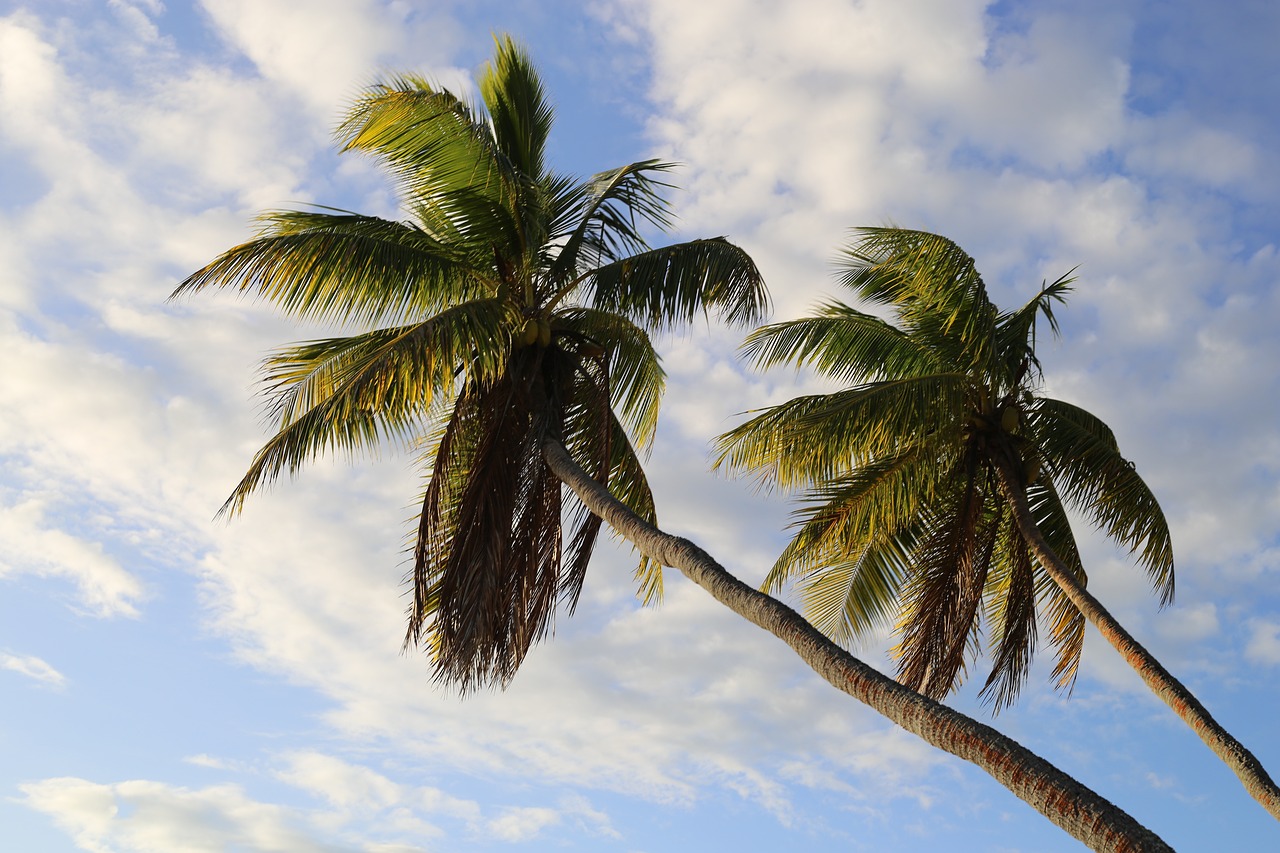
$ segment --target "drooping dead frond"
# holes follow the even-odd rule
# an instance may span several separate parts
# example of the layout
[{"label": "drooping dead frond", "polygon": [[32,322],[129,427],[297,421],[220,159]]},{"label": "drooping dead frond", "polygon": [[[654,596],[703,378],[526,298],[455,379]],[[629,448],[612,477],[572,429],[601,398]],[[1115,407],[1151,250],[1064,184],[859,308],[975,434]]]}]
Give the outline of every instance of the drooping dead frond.
[{"label": "drooping dead frond", "polygon": [[915,573],[909,583],[899,627],[901,639],[894,651],[898,658],[899,681],[931,698],[942,698],[963,680],[968,661],[977,651],[980,606],[999,531],[999,517],[986,512],[986,485],[971,474],[943,508],[931,529],[926,532],[914,555]]},{"label": "drooping dead frond", "polygon": [[988,578],[988,621],[992,628],[992,669],[979,695],[998,712],[1015,701],[1026,679],[1035,649],[1037,633],[1035,574],[1029,550],[1010,515],[1004,513],[998,547],[1002,557],[993,562],[993,570]]}]

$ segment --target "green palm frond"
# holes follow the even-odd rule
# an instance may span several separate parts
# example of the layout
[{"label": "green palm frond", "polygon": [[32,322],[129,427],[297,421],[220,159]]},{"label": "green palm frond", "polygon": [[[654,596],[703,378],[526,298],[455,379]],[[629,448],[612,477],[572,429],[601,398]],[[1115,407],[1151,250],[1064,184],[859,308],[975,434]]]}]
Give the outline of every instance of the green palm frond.
[{"label": "green palm frond", "polygon": [[713,310],[726,322],[739,325],[757,322],[768,312],[768,298],[761,275],[754,262],[742,249],[721,237],[688,242],[643,252],[594,270],[587,281],[591,294],[587,301],[595,308],[627,316],[643,327],[654,330],[663,330],[688,323]]},{"label": "green palm frond", "polygon": [[862,228],[855,231],[859,237],[842,251],[839,282],[866,300],[895,307],[902,325],[930,343],[951,351],[954,362],[979,369],[989,363],[996,313],[972,259],[953,242],[936,234],[893,228]]},{"label": "green palm frond", "polygon": [[248,494],[287,470],[291,473],[315,457],[334,450],[348,452],[375,448],[387,439],[409,440],[421,427],[421,419],[437,395],[449,392],[459,368],[468,368],[477,378],[494,375],[502,358],[492,343],[505,313],[495,299],[464,304],[413,326],[381,330],[350,337],[310,342],[278,351],[264,363],[264,378],[270,414],[279,420],[278,432],[258,453],[220,512],[238,514]]},{"label": "green palm frond", "polygon": [[796,534],[774,564],[762,588],[775,593],[792,577],[820,570],[829,563],[850,561],[878,542],[907,537],[918,523],[929,489],[920,487],[921,478],[929,476],[933,460],[926,454],[910,449],[893,457],[884,458],[860,467],[841,477],[827,480],[805,493],[792,514]]},{"label": "green palm frond", "polygon": [[272,302],[287,314],[308,320],[348,322],[364,325],[419,319],[461,299],[478,297],[494,287],[470,257],[405,224],[339,211],[274,211],[261,216],[262,236],[232,248],[184,280],[170,296],[174,298],[209,288],[233,288]]},{"label": "green palm frond", "polygon": [[773,407],[718,438],[716,468],[723,466],[734,472],[754,472],[764,484],[789,489],[825,481],[854,466],[865,464],[908,447],[927,445],[941,447],[958,438],[971,381],[964,374],[941,374],[872,383],[829,394],[804,396]]},{"label": "green palm frond", "polygon": [[545,149],[553,121],[553,110],[545,95],[541,82],[526,52],[509,36],[495,36],[495,57],[487,63],[478,80],[480,92],[491,120],[496,145],[518,174],[537,180],[543,175]]},{"label": "green palm frond", "polygon": [[402,199],[408,204],[427,203],[437,194],[466,188],[484,194],[500,206],[513,210],[519,176],[494,141],[492,126],[456,95],[417,75],[398,75],[372,85],[354,104],[335,132],[342,150],[365,153],[382,161],[398,179]]},{"label": "green palm frond", "polygon": [[1037,405],[1029,415],[1039,449],[1058,487],[1072,504],[1091,517],[1094,524],[1116,542],[1130,549],[1145,567],[1163,605],[1171,602],[1174,592],[1172,545],[1167,522],[1156,499],[1133,465],[1120,454],[1112,431],[1095,416],[1074,405],[1049,398],[1040,398]]},{"label": "green palm frond", "polygon": [[341,394],[351,397],[351,404],[373,410],[399,410],[407,406],[429,406],[435,395],[449,390],[460,371],[480,382],[490,381],[501,370],[507,350],[504,327],[507,317],[505,306],[495,300],[479,300],[442,311],[426,321],[408,326],[379,329],[357,335],[305,342],[280,349],[265,360],[262,373],[270,405],[269,414],[283,429],[307,412]]},{"label": "green palm frond", "polygon": [[659,357],[645,331],[626,318],[616,314],[589,308],[571,308],[557,314],[557,325],[571,336],[579,336],[582,343],[602,348],[607,359],[613,404],[639,448],[649,448],[656,430],[660,399],[664,389],[666,376]]},{"label": "green palm frond", "polygon": [[763,326],[751,333],[741,347],[742,354],[762,369],[787,364],[813,367],[827,377],[857,384],[936,372],[945,368],[930,350],[890,323],[874,315],[866,314],[837,301],[820,305],[815,316]]},{"label": "green palm frond", "polygon": [[836,560],[808,571],[797,581],[806,616],[813,625],[837,642],[848,646],[892,623],[904,580],[908,576],[912,553],[918,544],[918,533],[913,527],[891,535],[879,535],[869,540],[854,559]]},{"label": "green palm frond", "polygon": [[998,387],[1001,392],[1011,391],[1017,382],[1019,373],[1025,370],[1024,364],[1028,364],[1038,371],[1040,365],[1035,353],[1037,341],[1036,328],[1037,319],[1043,316],[1055,337],[1061,333],[1053,309],[1053,303],[1065,304],[1066,295],[1072,291],[1071,283],[1075,280],[1071,270],[1053,282],[1044,286],[1035,297],[1018,310],[1001,315],[996,325],[996,369],[998,373]]},{"label": "green palm frond", "polygon": [[644,160],[601,173],[580,184],[562,184],[553,198],[552,209],[555,214],[549,225],[550,239],[562,246],[549,271],[552,280],[576,283],[601,266],[650,249],[642,233],[646,226],[665,231],[672,223],[672,217],[663,193],[672,186],[655,177],[674,168],[673,164],[652,160]]},{"label": "green palm frond", "polygon": [[[1050,640],[1056,651],[1056,661],[1052,676],[1058,689],[1069,691],[1073,686],[1077,675],[1085,634],[1085,618],[1062,589],[1042,570],[1036,578],[1037,594],[1045,609],[1045,619],[1050,629]],[[1046,477],[1027,489],[1029,505],[1037,527],[1057,556],[1083,586],[1087,585],[1087,578],[1065,508],[1050,478]]]}]

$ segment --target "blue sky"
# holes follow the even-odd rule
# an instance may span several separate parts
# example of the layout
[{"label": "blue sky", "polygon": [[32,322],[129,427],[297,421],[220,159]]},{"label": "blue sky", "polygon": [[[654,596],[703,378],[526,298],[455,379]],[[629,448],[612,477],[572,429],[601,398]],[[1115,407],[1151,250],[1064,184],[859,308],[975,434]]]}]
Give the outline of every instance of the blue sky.
[{"label": "blue sky", "polygon": [[[258,210],[309,201],[393,216],[390,188],[368,162],[335,156],[328,133],[346,101],[381,70],[420,70],[464,91],[501,30],[526,42],[559,109],[552,153],[559,169],[584,174],[653,155],[678,161],[680,237],[728,235],[755,255],[772,288],[776,318],[794,317],[831,292],[828,262],[851,226],[890,222],[946,233],[974,255],[998,303],[1023,302],[1041,283],[1079,265],[1079,287],[1062,315],[1064,338],[1043,348],[1048,391],[1100,413],[1161,499],[1174,529],[1177,603],[1159,612],[1139,568],[1094,537],[1084,542],[1092,589],[1273,772],[1280,772],[1280,592],[1280,335],[1279,57],[1280,13],[1272,4],[914,0],[446,2],[419,0],[47,0],[0,3],[0,791],[4,848],[25,851],[358,851],[725,850],[1070,851],[1080,846],[979,772],[926,746],[814,678],[787,650],[675,576],[660,609],[637,605],[626,549],[601,548],[577,614],[532,654],[510,690],[462,698],[434,689],[422,657],[402,654],[404,543],[416,482],[410,458],[391,449],[377,461],[323,461],[259,498],[231,525],[211,518],[265,436],[254,405],[254,366],[270,346],[315,334],[229,295],[166,303],[175,282],[248,234]],[[1069,699],[1050,690],[1046,666],[995,725],[1124,807],[1179,850],[1277,849],[1280,828],[1092,632],[1078,685]],[[744,411],[820,387],[803,375],[749,373],[734,355],[739,332],[705,326],[660,342],[671,381],[650,470],[664,527],[695,539],[742,577],[758,582],[785,540],[786,501],[708,472],[708,441]],[[859,653],[887,670],[885,637]],[[990,722],[968,688],[953,703]]]}]

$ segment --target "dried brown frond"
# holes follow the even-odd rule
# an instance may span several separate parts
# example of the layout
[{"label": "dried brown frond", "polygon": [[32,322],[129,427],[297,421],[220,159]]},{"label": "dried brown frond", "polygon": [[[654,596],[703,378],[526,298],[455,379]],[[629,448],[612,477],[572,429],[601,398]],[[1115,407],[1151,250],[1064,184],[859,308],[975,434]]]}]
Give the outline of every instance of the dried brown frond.
[{"label": "dried brown frond", "polygon": [[999,529],[998,518],[984,518],[985,494],[976,472],[970,473],[918,547],[914,557],[916,572],[910,583],[899,627],[903,637],[893,651],[898,657],[898,678],[902,683],[933,699],[941,699],[962,681],[968,658],[977,651],[979,608]]}]

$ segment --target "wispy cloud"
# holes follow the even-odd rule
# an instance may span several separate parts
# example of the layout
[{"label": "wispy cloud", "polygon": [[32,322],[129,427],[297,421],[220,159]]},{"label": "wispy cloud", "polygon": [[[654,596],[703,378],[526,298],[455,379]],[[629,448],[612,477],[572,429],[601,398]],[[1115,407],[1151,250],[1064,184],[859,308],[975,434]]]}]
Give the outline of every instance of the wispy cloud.
[{"label": "wispy cloud", "polygon": [[67,678],[47,662],[38,657],[27,655],[16,655],[0,651],[0,669],[12,671],[46,685],[56,687],[63,687],[67,682]]}]

